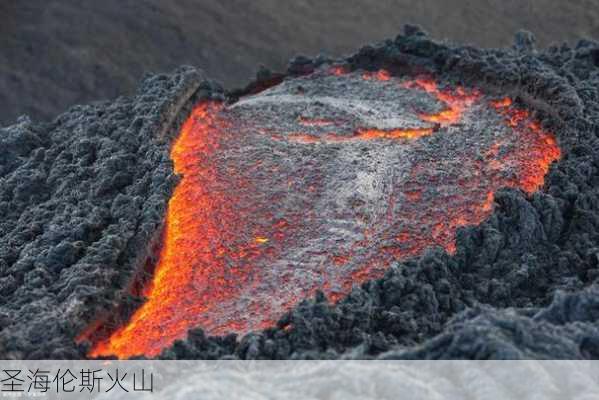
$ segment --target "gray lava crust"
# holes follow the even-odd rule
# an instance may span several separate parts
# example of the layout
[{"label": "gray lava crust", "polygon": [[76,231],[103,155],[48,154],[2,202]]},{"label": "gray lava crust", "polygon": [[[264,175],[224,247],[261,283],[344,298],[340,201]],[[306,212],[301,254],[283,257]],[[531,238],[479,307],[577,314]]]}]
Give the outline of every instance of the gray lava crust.
[{"label": "gray lava crust", "polygon": [[[513,48],[489,50],[456,46],[432,40],[417,28],[409,25],[397,39],[366,47],[344,60],[298,57],[291,61],[287,76],[308,74],[320,65],[334,61],[351,70],[387,68],[395,74],[431,73],[442,80],[471,84],[493,94],[511,96],[534,111],[535,117],[557,135],[563,158],[551,167],[543,190],[529,197],[520,191],[509,189],[497,193],[494,214],[479,226],[464,228],[458,232],[457,253],[452,257],[439,248],[429,249],[420,257],[392,265],[383,278],[362,284],[334,306],[321,294],[298,305],[273,328],[243,336],[207,337],[200,328],[191,330],[188,337],[162,352],[163,359],[259,358],[599,358],[599,136],[599,44],[582,40],[574,49],[564,45],[536,51],[531,35],[518,34]],[[0,359],[85,358],[88,343],[76,344],[75,339],[91,322],[100,319],[119,321],[115,308],[126,315],[143,300],[131,294],[130,285],[151,258],[163,225],[167,201],[177,180],[168,153],[170,142],[194,103],[203,98],[224,98],[222,89],[192,68],[146,78],[135,97],[73,108],[49,124],[37,124],[23,118],[0,133]],[[281,78],[264,70],[248,91]],[[246,92],[242,90],[226,94],[231,102]]]}]

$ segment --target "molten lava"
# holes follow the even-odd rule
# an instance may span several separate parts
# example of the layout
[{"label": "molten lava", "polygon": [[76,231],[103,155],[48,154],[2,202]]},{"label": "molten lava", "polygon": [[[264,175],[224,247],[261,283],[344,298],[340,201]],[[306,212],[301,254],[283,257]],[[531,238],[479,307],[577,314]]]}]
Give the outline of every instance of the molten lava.
[{"label": "molten lava", "polygon": [[[284,312],[321,289],[333,302],[350,292],[352,285],[380,277],[392,262],[421,254],[425,248],[436,245],[454,253],[457,228],[479,223],[492,213],[494,192],[503,187],[520,188],[530,194],[541,187],[550,164],[561,156],[555,138],[531,118],[527,111],[515,107],[509,99],[493,100],[474,90],[441,88],[433,79],[402,80],[383,70],[354,75],[338,66],[313,77],[296,78],[305,87],[301,94],[290,94],[284,83],[230,107],[210,101],[198,105],[185,123],[171,151],[175,172],[183,176],[169,203],[163,244],[153,279],[146,291],[147,301],[109,337],[95,341],[89,357],[115,355],[122,359],[137,355],[155,356],[176,340],[184,338],[190,328],[203,327],[209,334],[242,333],[272,326]],[[382,101],[382,96],[393,91],[419,104],[398,109],[395,101]],[[471,120],[488,120],[483,133]],[[341,85],[346,91],[334,95],[335,85]]]},{"label": "molten lava", "polygon": [[447,126],[458,123],[462,119],[462,115],[481,95],[475,91],[468,93],[462,88],[458,87],[455,92],[440,90],[436,82],[429,78],[424,79],[418,79],[404,83],[404,86],[408,88],[414,87],[419,88],[434,96],[440,101],[446,104],[447,108],[438,113],[432,114],[420,113],[419,116],[424,121],[438,123],[442,126]]}]

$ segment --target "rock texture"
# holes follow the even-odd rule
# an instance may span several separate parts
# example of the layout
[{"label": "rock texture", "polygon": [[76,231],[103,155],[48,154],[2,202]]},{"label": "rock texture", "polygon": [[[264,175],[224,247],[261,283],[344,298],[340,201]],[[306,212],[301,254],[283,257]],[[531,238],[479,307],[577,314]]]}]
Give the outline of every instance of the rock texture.
[{"label": "rock texture", "polygon": [[[336,305],[329,305],[322,294],[306,300],[280,320],[277,327],[241,337],[206,337],[200,329],[191,330],[187,340],[177,342],[160,355],[164,358],[529,358],[595,358],[599,347],[597,280],[599,276],[599,104],[599,44],[581,40],[574,48],[565,46],[536,50],[531,34],[518,33],[513,48],[493,50],[451,46],[433,41],[417,28],[410,25],[395,39],[367,47],[341,61],[347,68],[376,70],[385,66],[404,73],[427,72],[446,80],[484,87],[487,92],[509,95],[533,110],[536,118],[557,135],[563,158],[549,170],[544,190],[529,197],[514,189],[499,191],[492,216],[479,226],[459,230],[455,257],[431,248],[422,256],[393,266],[384,277],[356,288]],[[65,358],[85,356],[86,344],[76,345],[74,338],[91,322],[119,307],[131,310],[141,299],[130,294],[130,281],[144,266],[162,227],[166,203],[176,181],[168,155],[168,144],[190,108],[199,98],[224,96],[222,90],[193,69],[146,78],[135,97],[84,107],[75,107],[49,124],[34,124],[24,119],[1,131],[0,178],[0,352],[2,358]],[[303,74],[330,60],[299,57],[291,61],[287,75]],[[281,78],[263,69],[249,90]],[[230,102],[247,92],[227,93]]]},{"label": "rock texture", "polygon": [[81,357],[82,353],[74,345],[73,339],[95,315],[111,309],[119,296],[115,289],[125,287],[142,260],[150,254],[152,245],[160,231],[169,195],[176,181],[168,154],[169,141],[179,128],[176,122],[188,103],[204,89],[197,89],[204,80],[200,71],[183,69],[169,76],[159,75],[146,79],[135,97],[95,105],[75,107],[51,123],[37,125],[24,118],[0,132],[0,212],[1,216],[0,283],[0,352],[3,358],[60,358]]}]

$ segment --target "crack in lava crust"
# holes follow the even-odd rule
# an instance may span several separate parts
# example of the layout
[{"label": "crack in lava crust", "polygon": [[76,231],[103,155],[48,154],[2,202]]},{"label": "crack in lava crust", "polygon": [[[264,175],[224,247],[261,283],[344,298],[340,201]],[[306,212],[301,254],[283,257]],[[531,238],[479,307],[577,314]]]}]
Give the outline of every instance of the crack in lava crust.
[{"label": "crack in lava crust", "polygon": [[491,214],[494,192],[503,187],[520,188],[529,193],[539,189],[551,163],[561,156],[555,139],[508,99],[492,99],[477,91],[460,88],[442,88],[430,78],[406,80],[383,71],[360,73],[320,70],[311,75],[288,80],[257,95],[247,97],[229,107],[209,101],[198,105],[183,127],[171,151],[175,172],[183,176],[169,203],[164,242],[153,280],[146,290],[147,301],[107,339],[95,343],[89,356],[116,355],[122,359],[136,355],[156,356],[176,339],[184,338],[189,328],[200,326],[210,334],[241,333],[267,328],[298,302],[322,289],[333,302],[349,292],[352,285],[380,277],[393,261],[418,255],[427,247],[436,245],[454,253],[457,228],[478,223]]}]

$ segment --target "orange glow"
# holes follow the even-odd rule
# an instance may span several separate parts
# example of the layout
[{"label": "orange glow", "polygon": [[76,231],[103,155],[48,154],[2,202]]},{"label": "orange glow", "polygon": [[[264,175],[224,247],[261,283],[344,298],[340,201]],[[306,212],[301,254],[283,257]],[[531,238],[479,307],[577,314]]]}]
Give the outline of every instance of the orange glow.
[{"label": "orange glow", "polygon": [[340,76],[344,75],[348,72],[345,67],[341,66],[333,66],[329,69],[329,73],[332,75],[336,76]]},{"label": "orange glow", "polygon": [[422,196],[422,190],[418,189],[416,190],[411,191],[407,191],[403,194],[405,194],[409,201],[414,202],[421,200]]},{"label": "orange glow", "polygon": [[[203,103],[195,109],[182,128],[179,136],[172,147],[171,152],[175,172],[183,177],[169,202],[163,245],[153,279],[147,294],[147,300],[133,315],[128,324],[117,329],[108,340],[97,342],[88,356],[95,357],[114,354],[121,358],[126,358],[136,355],[156,356],[165,347],[171,344],[175,339],[184,337],[190,327],[210,323],[204,313],[235,292],[235,288],[228,280],[233,274],[238,283],[249,280],[251,272],[251,262],[262,254],[260,249],[270,240],[257,234],[250,243],[239,243],[239,235],[246,219],[236,209],[235,199],[228,198],[217,182],[218,173],[210,158],[219,148],[219,131],[223,129],[224,123],[218,116],[221,106],[215,103]],[[248,267],[229,271],[226,267],[226,262],[234,262]]]},{"label": "orange glow", "polygon": [[412,88],[417,87],[432,95],[445,104],[447,108],[436,114],[428,114],[422,113],[418,116],[424,121],[440,124],[442,126],[448,126],[458,123],[462,118],[463,113],[480,97],[480,93],[474,91],[467,93],[463,88],[458,86],[454,91],[446,90],[440,90],[436,82],[429,78],[422,78],[404,83],[404,87]]},{"label": "orange glow", "polygon": [[552,162],[561,158],[561,152],[553,135],[544,131],[538,122],[531,120],[530,113],[526,110],[511,107],[512,102],[509,98],[505,98],[497,102],[491,104],[498,112],[505,116],[507,122],[511,127],[516,128],[524,134],[530,146],[525,153],[521,154],[519,161],[520,172],[517,186],[521,187],[526,192],[531,193],[539,189],[542,185],[546,174]]},{"label": "orange glow", "polygon": [[[419,146],[443,127],[453,127],[471,117],[473,104],[490,106],[496,120],[511,136],[498,139],[494,136],[481,148],[459,159],[459,171],[447,171],[443,156],[416,158],[399,181],[390,184],[391,195],[383,200],[381,213],[374,222],[357,213],[351,217],[365,222],[357,234],[358,238],[344,247],[339,241],[320,254],[306,253],[306,257],[323,259],[310,273],[323,279],[301,286],[292,278],[303,267],[287,261],[279,254],[302,244],[293,239],[296,233],[313,234],[310,225],[322,218],[309,201],[320,201],[326,188],[315,173],[304,181],[301,171],[279,176],[279,164],[270,164],[264,160],[251,161],[249,172],[235,170],[236,164],[227,164],[227,154],[244,148],[234,146],[241,140],[238,127],[222,104],[209,102],[199,104],[185,123],[171,150],[174,171],[182,177],[169,202],[162,247],[152,280],[145,289],[146,301],[123,326],[118,327],[108,338],[93,338],[99,322],[95,322],[77,339],[94,341],[89,357],[116,355],[121,359],[138,355],[155,356],[178,339],[183,339],[190,328],[203,327],[208,334],[244,333],[273,326],[282,313],[322,289],[331,301],[337,301],[350,292],[352,286],[382,276],[391,263],[421,254],[428,246],[440,246],[450,253],[456,252],[456,235],[460,227],[479,224],[492,213],[495,192],[504,187],[520,188],[530,194],[540,188],[552,162],[560,159],[561,153],[553,135],[532,119],[528,111],[516,107],[509,98],[487,102],[478,91],[461,88],[440,89],[434,80],[427,78],[400,84],[407,89],[425,91],[444,108],[436,114],[417,113],[425,127],[380,130],[368,126],[346,134],[333,130],[334,120],[292,117],[293,129],[311,131],[327,130],[319,133],[285,133],[272,138],[292,142],[285,145],[307,152],[303,145],[321,144],[308,150],[315,153],[328,145],[365,142],[362,147],[372,146],[372,141],[398,141],[397,146]],[[285,193],[300,191],[307,202],[292,212],[273,211],[263,204],[283,204]],[[363,74],[369,85],[391,85],[393,77],[385,70]],[[276,265],[279,281],[263,283],[260,266]],[[246,293],[271,295],[280,305],[275,309],[269,301],[248,301]],[[341,67],[332,67],[330,74],[338,76],[348,73]],[[230,302],[236,305],[233,312],[224,309]],[[262,186],[271,185],[279,190],[268,192]],[[308,165],[303,173],[318,166]]]},{"label": "orange glow", "polygon": [[493,107],[498,108],[504,108],[508,107],[512,105],[512,100],[508,97],[504,97],[504,98],[490,102]]},{"label": "orange glow", "polygon": [[492,192],[488,192],[487,195],[487,197],[485,201],[482,205],[481,209],[485,212],[489,212],[492,210],[494,199],[494,193]]},{"label": "orange glow", "polygon": [[387,70],[383,69],[382,69],[375,72],[368,71],[362,74],[363,79],[367,80],[374,79],[381,81],[388,81],[391,79],[391,75]]},{"label": "orange glow", "polygon": [[414,128],[412,129],[392,129],[388,130],[374,129],[367,129],[359,130],[354,134],[350,136],[345,136],[334,134],[327,134],[320,136],[304,134],[291,134],[287,136],[288,140],[299,143],[309,144],[320,143],[330,144],[333,143],[344,143],[369,140],[387,139],[398,140],[409,140],[416,139],[433,134],[433,128]]},{"label": "orange glow", "polygon": [[417,139],[422,137],[431,135],[433,133],[433,129],[429,128],[424,128],[420,129],[395,129],[391,130],[369,129],[361,130],[353,137],[359,140],[386,139]]},{"label": "orange glow", "polygon": [[[441,90],[435,81],[429,78],[421,78],[402,83],[402,87],[422,90],[433,96],[447,108],[433,114],[421,113],[417,114],[423,122],[435,123],[443,127],[454,125],[461,121],[464,112],[482,95],[477,91],[466,91],[463,87],[458,87],[454,90]],[[426,128],[382,129],[360,129],[350,136],[336,134],[314,135],[302,133],[296,133],[287,136],[289,140],[299,143],[309,144],[322,143],[339,143],[369,140],[387,139],[404,140],[412,140],[434,134],[434,128]],[[376,72],[367,71],[361,75],[364,80],[390,81],[392,75],[386,70],[382,69]],[[335,125],[334,121],[319,119],[308,119],[301,117],[297,120],[302,126],[317,127]],[[333,70],[331,74],[338,75]]]}]

